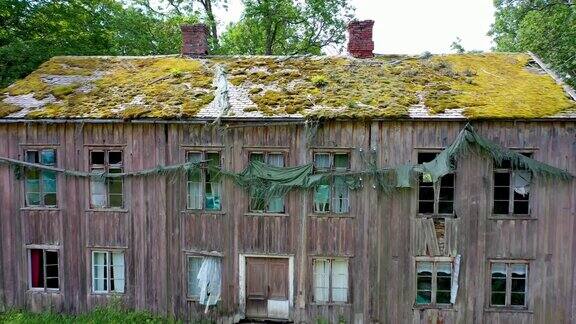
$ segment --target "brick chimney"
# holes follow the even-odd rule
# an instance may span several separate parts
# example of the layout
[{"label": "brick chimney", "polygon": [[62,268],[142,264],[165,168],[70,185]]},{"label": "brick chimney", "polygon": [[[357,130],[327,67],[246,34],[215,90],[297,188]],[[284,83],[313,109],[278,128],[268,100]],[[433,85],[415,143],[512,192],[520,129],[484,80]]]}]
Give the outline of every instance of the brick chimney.
[{"label": "brick chimney", "polygon": [[372,38],[373,34],[373,28],[374,20],[365,20],[361,21],[353,20],[348,25],[349,40],[348,45],[348,51],[350,55],[356,58],[370,58],[374,57],[373,51],[374,49],[374,43]]},{"label": "brick chimney", "polygon": [[182,55],[193,56],[202,56],[208,54],[208,35],[209,31],[208,27],[204,24],[197,24],[191,25],[185,24],[187,25],[181,25],[182,39],[182,49],[181,51]]}]

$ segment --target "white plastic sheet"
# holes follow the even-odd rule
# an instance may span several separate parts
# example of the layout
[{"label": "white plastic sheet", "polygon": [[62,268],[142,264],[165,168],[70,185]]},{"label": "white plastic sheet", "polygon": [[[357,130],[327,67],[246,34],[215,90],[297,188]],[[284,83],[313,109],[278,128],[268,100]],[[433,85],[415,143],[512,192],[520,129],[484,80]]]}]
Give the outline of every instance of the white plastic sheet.
[{"label": "white plastic sheet", "polygon": [[513,181],[514,191],[519,194],[523,196],[524,196],[529,193],[531,180],[532,180],[532,174],[530,171],[524,170],[520,170],[522,171],[515,171],[513,177]]},{"label": "white plastic sheet", "polygon": [[216,304],[220,298],[221,290],[221,258],[217,257],[204,257],[203,261],[197,276],[198,282],[200,289],[199,303],[206,306],[206,312],[208,307]]}]

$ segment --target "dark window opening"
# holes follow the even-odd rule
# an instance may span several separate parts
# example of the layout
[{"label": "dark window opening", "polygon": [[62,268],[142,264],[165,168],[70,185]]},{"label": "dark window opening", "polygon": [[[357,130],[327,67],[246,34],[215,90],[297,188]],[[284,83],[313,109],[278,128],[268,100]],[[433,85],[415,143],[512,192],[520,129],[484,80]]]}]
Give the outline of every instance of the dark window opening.
[{"label": "dark window opening", "polygon": [[[530,214],[529,197],[530,184],[532,176],[530,172],[524,168],[519,168],[513,169],[509,160],[505,160],[500,163],[496,163],[493,178],[493,214],[498,215],[526,215]],[[526,156],[531,158],[531,153],[521,153]]]},{"label": "dark window opening", "polygon": [[[92,177],[90,181],[90,204],[91,208],[123,208],[124,204],[123,193],[123,180],[121,177],[109,178]],[[122,152],[117,150],[94,150],[90,152],[90,172],[96,174],[117,174],[123,172],[123,159]]]},{"label": "dark window opening", "polygon": [[58,251],[39,249],[29,249],[30,271],[29,275],[30,281],[30,287],[34,289],[57,290],[59,289],[59,270]]},{"label": "dark window opening", "polygon": [[512,308],[519,307],[526,307],[528,264],[523,262],[492,262],[490,271],[491,275],[491,284],[490,305],[493,307],[508,307]]},{"label": "dark window opening", "polygon": [[[430,174],[420,174],[419,178],[418,197],[418,214],[443,215],[450,215],[454,213],[455,178],[454,174],[447,174],[440,179],[437,183],[433,183],[432,178]],[[418,152],[418,164],[429,162],[435,159],[439,152]]]}]

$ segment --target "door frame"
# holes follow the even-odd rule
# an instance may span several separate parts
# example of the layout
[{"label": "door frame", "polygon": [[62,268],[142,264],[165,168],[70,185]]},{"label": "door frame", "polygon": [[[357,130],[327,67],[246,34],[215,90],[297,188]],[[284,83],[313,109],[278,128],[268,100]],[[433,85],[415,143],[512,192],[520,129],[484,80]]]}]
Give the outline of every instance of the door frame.
[{"label": "door frame", "polygon": [[246,258],[277,258],[288,259],[288,297],[289,305],[290,309],[293,308],[294,290],[294,255],[286,254],[276,254],[272,255],[262,254],[239,254],[239,293],[240,311],[243,317],[247,316],[246,315]]}]

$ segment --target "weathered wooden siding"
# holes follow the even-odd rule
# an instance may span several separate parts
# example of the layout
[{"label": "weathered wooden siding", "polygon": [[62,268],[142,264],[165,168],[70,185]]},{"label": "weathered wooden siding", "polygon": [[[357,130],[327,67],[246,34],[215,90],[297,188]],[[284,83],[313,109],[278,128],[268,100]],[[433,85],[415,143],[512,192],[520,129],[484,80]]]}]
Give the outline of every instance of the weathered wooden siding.
[{"label": "weathered wooden siding", "polygon": [[[169,179],[162,177],[134,178],[125,180],[125,211],[95,211],[88,208],[88,180],[58,176],[59,208],[52,210],[22,208],[23,186],[8,167],[0,165],[0,234],[1,254],[0,301],[12,306],[80,312],[109,301],[109,296],[91,294],[90,253],[95,248],[123,249],[126,253],[126,292],[122,297],[128,306],[187,319],[201,317],[202,307],[186,298],[185,253],[210,252],[222,254],[222,301],[218,312],[224,316],[237,314],[239,305],[239,254],[294,256],[294,305],[291,317],[296,321],[313,322],[319,318],[359,323],[539,323],[576,321],[576,291],[576,184],[538,183],[531,188],[532,219],[494,219],[491,215],[492,165],[481,157],[467,157],[459,161],[456,177],[455,218],[446,219],[443,244],[438,242],[433,221],[417,216],[416,190],[403,190],[390,194],[374,191],[371,179],[363,179],[364,188],[350,194],[351,210],[346,216],[313,214],[311,193],[291,192],[286,199],[286,215],[250,214],[248,206],[248,195],[229,180],[224,180],[222,210],[218,212],[199,212],[186,209],[185,178]],[[125,170],[135,170],[185,162],[185,151],[197,148],[209,148],[221,151],[223,168],[239,171],[246,165],[251,150],[285,151],[287,167],[312,162],[313,151],[337,149],[351,154],[351,169],[363,169],[365,160],[374,156],[379,166],[392,166],[416,162],[417,150],[443,148],[451,143],[465,123],[433,121],[392,122],[333,122],[323,124],[309,142],[309,131],[301,125],[233,127],[224,130],[199,124],[109,123],[0,123],[0,156],[21,159],[26,146],[51,146],[57,149],[58,165],[69,169],[88,170],[88,150],[92,147],[117,147],[123,149]],[[507,147],[533,149],[535,159],[576,172],[576,126],[574,122],[479,122],[474,125],[480,133]],[[457,303],[450,309],[414,308],[415,288],[414,257],[427,254],[452,256],[462,255]],[[488,259],[528,259],[530,263],[528,312],[494,311],[488,307]],[[327,257],[348,257],[350,280],[349,303],[342,305],[319,305],[312,301],[312,258]],[[26,247],[29,243],[60,246],[62,284],[60,293],[28,292]]]}]

